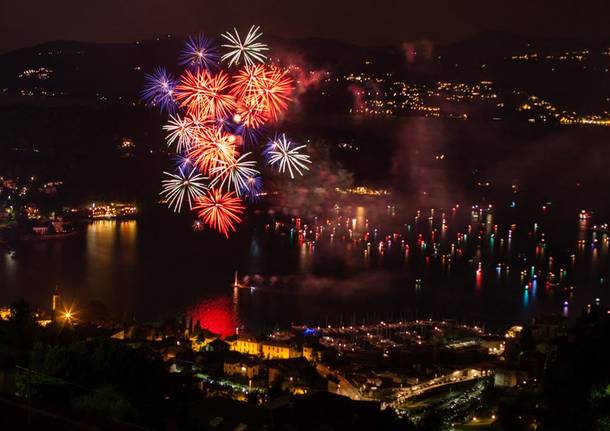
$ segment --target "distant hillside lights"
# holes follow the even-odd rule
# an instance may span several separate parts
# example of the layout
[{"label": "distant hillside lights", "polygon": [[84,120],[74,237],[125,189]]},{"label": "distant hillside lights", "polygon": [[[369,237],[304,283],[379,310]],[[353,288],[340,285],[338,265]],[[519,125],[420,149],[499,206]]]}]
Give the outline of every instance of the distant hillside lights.
[{"label": "distant hillside lights", "polygon": [[392,194],[386,189],[377,189],[365,186],[359,186],[345,189],[338,188],[334,189],[339,193],[344,194],[352,194],[366,196],[383,196]]},{"label": "distant hillside lights", "polygon": [[455,119],[468,119],[467,113],[460,113],[446,112],[439,107],[446,102],[457,103],[476,101],[488,103],[499,107],[498,97],[493,86],[493,81],[486,80],[474,83],[460,82],[449,82],[439,81],[432,85],[409,83],[392,79],[392,76],[356,75],[351,74],[343,76],[344,81],[352,83],[350,88],[356,100],[354,106],[348,111],[355,115],[380,116],[390,117],[410,112],[427,117],[439,117],[444,116]]},{"label": "distant hillside lights", "polygon": [[121,158],[130,158],[135,157],[136,144],[133,139],[128,137],[124,137],[121,141],[117,148]]},{"label": "distant hillside lights", "polygon": [[568,115],[560,117],[560,124],[565,125],[584,125],[603,126],[607,127],[610,126],[610,114],[606,113],[605,112],[606,116],[594,115],[583,116],[577,115]]},{"label": "distant hillside lights", "polygon": [[[535,111],[529,115],[534,115],[536,118],[529,118],[528,121],[534,123],[539,120],[544,122],[548,120],[553,119],[563,125],[581,125],[604,126],[610,126],[610,112],[604,112],[603,114],[591,115],[581,115],[574,112],[570,113],[565,111],[560,112],[554,105],[534,95],[528,95],[526,101],[516,107],[516,112]],[[521,92],[514,92],[517,94],[524,94]]]},{"label": "distant hillside lights", "polygon": [[18,76],[19,79],[29,78],[33,78],[39,80],[46,80],[50,78],[53,73],[53,70],[43,67],[33,69],[27,69],[20,73]]},{"label": "distant hillside lights", "polygon": [[120,147],[123,150],[131,150],[135,148],[135,144],[133,140],[133,139],[125,137],[122,140]]},{"label": "distant hillside lights", "polygon": [[[567,61],[577,61],[579,62],[587,59],[590,53],[589,50],[577,50],[573,51],[567,51],[556,54],[552,54],[534,53],[536,52],[522,54],[518,55],[513,55],[510,59],[514,61],[548,60]],[[606,50],[601,54],[606,55]]]}]

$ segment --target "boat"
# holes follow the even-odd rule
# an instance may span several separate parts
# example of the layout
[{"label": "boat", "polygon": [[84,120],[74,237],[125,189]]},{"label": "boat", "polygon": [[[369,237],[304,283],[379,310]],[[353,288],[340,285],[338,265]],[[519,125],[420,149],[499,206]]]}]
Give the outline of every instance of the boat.
[{"label": "boat", "polygon": [[245,284],[239,282],[238,277],[238,273],[239,272],[235,271],[234,282],[232,286],[234,287],[232,288],[248,288],[248,286],[244,285]]},{"label": "boat", "polygon": [[22,235],[21,240],[24,241],[36,241],[55,240],[71,238],[77,235],[79,231],[75,230],[74,231],[58,233],[30,234],[26,234]]},{"label": "boat", "polygon": [[78,234],[78,230],[72,226],[72,224],[61,219],[55,219],[46,224],[34,226],[32,227],[30,232],[23,234],[20,239],[23,241],[35,241],[54,240],[70,238],[75,236]]}]

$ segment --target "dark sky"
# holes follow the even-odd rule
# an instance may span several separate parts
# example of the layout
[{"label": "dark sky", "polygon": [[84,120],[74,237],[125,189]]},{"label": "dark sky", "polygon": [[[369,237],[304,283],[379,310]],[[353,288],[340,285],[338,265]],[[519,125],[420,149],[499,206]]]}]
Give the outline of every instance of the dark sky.
[{"label": "dark sky", "polygon": [[263,32],[288,37],[322,36],[339,39],[360,44],[394,43],[426,39],[441,43],[459,40],[488,29],[501,30],[530,35],[559,36],[593,39],[610,39],[610,0],[585,1],[559,0],[418,0],[300,0],[43,0],[0,0],[0,52],[55,39],[122,42],[148,38],[163,33],[185,34],[203,31],[215,35],[234,26],[241,28],[254,24],[262,25]]}]

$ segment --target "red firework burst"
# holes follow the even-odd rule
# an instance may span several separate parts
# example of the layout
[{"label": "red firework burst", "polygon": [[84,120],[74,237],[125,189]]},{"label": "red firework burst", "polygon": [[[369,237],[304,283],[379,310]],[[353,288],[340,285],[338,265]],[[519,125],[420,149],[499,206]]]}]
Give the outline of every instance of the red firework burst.
[{"label": "red firework burst", "polygon": [[217,230],[228,238],[230,231],[235,231],[235,224],[239,224],[245,208],[240,199],[236,197],[234,191],[224,194],[219,190],[215,189],[211,189],[203,196],[197,198],[194,210],[198,210],[198,215],[206,225],[213,229]]},{"label": "red firework burst", "polygon": [[266,71],[264,79],[260,87],[258,99],[262,102],[267,112],[269,120],[277,121],[280,112],[286,109],[288,103],[291,99],[291,94],[293,90],[293,82],[285,70],[273,66]]},{"label": "red firework burst", "polygon": [[246,127],[250,129],[256,129],[263,125],[267,120],[267,113],[263,106],[253,104],[248,105],[240,105],[237,109],[237,113],[234,119],[237,123],[241,123]]},{"label": "red firework burst", "polygon": [[214,75],[210,74],[207,70],[201,70],[194,73],[190,71],[186,71],[182,77],[180,84],[176,86],[176,100],[180,103],[180,107],[185,107],[188,114],[196,116],[200,118],[215,118],[219,119],[230,115],[231,111],[235,109],[236,105],[233,95],[228,93],[230,85],[229,78],[227,74],[221,71]]},{"label": "red firework burst", "polygon": [[236,139],[234,135],[224,133],[222,130],[215,126],[210,126],[203,129],[199,135],[194,146],[192,146],[187,155],[199,169],[203,174],[208,175],[212,169],[219,165],[233,161],[236,155]]},{"label": "red firework burst", "polygon": [[233,84],[230,92],[239,100],[243,100],[256,94],[265,78],[266,69],[264,65],[260,64],[252,66],[247,66],[239,70],[237,74],[233,78]]},{"label": "red firework burst", "polygon": [[293,82],[285,70],[272,66],[256,65],[246,67],[238,72],[234,79],[234,83],[231,91],[238,101],[238,112],[242,117],[251,119],[252,127],[256,127],[267,121],[277,121],[280,112],[286,108],[293,90]]}]

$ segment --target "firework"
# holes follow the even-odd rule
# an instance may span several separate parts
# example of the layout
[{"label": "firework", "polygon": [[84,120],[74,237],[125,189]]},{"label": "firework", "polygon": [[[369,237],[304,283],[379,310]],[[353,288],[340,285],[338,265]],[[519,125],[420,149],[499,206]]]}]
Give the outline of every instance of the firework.
[{"label": "firework", "polygon": [[243,100],[257,94],[265,78],[266,70],[265,66],[261,64],[251,66],[246,66],[238,71],[233,77],[233,83],[231,91],[237,99]]},{"label": "firework", "polygon": [[170,133],[166,136],[166,141],[168,146],[175,144],[178,153],[189,150],[197,141],[207,124],[199,121],[195,118],[188,116],[182,118],[178,115],[171,115],[168,123],[162,128]]},{"label": "firework", "polygon": [[253,147],[257,145],[259,139],[263,134],[265,130],[266,118],[260,110],[254,108],[250,110],[239,110],[234,117],[234,131],[239,137],[239,142],[243,147],[244,149]]},{"label": "firework", "polygon": [[252,176],[247,178],[246,183],[246,189],[244,193],[244,197],[248,199],[249,202],[254,203],[258,201],[262,192],[262,180],[260,176]]},{"label": "firework", "polygon": [[256,41],[263,34],[259,31],[259,27],[252,26],[244,39],[242,40],[237,30],[234,27],[234,33],[228,32],[221,36],[229,42],[221,46],[231,50],[222,56],[222,61],[229,60],[228,66],[242,62],[246,65],[253,65],[257,62],[265,62],[266,56],[262,53],[269,49],[267,45]]},{"label": "firework", "polygon": [[188,169],[186,168],[191,169],[195,168],[195,166],[193,162],[188,156],[183,153],[178,153],[172,157],[172,162],[175,167],[183,170]]},{"label": "firework", "polygon": [[237,111],[234,120],[250,131],[257,129],[265,123],[268,119],[267,110],[261,97],[260,96],[265,78],[265,67],[261,65],[247,66],[239,71],[233,78],[233,85],[231,91],[234,95],[238,103]]},{"label": "firework", "polygon": [[284,110],[290,100],[290,96],[294,88],[292,79],[288,76],[287,71],[278,68],[274,66],[268,67],[261,65],[247,66],[238,72],[234,77],[234,83],[231,91],[239,102],[241,110],[245,112],[255,109],[257,121],[265,122],[270,120],[277,121],[280,112]]},{"label": "firework", "polygon": [[197,198],[194,209],[198,211],[198,215],[206,225],[217,230],[228,238],[229,231],[235,231],[235,224],[241,223],[241,217],[245,209],[240,199],[232,192],[224,194],[219,190],[212,189],[202,196]]},{"label": "firework", "polygon": [[[229,66],[242,65],[230,75],[221,68],[218,51],[211,41],[202,35],[187,38],[185,47],[180,54],[179,63],[187,68],[177,80],[161,68],[146,76],[146,86],[142,94],[144,101],[170,113],[170,118],[164,126],[167,144],[176,150],[174,158],[179,171],[175,174],[164,172],[167,178],[163,180],[161,195],[167,199],[170,207],[179,212],[185,203],[196,210],[200,219],[194,225],[196,229],[207,225],[227,236],[241,220],[244,209],[241,198],[254,202],[262,195],[262,180],[256,167],[256,161],[247,159],[252,153],[244,153],[246,145],[254,146],[266,131],[266,126],[278,122],[287,107],[294,89],[293,81],[287,71],[276,66],[264,64],[268,47],[259,41],[262,34],[257,26],[252,26],[244,38],[235,30],[221,35],[226,43],[221,46],[229,50],[220,58]],[[310,161],[308,156],[300,153],[304,146],[295,146],[282,135],[277,135],[269,143],[265,152],[269,163],[283,172],[287,170],[293,179],[295,171],[302,175]]]},{"label": "firework", "polygon": [[179,64],[185,66],[189,67],[195,70],[200,69],[215,70],[219,65],[219,53],[217,47],[210,39],[206,38],[202,33],[194,37],[189,36],[186,42],[185,46],[180,55]]},{"label": "firework", "polygon": [[267,119],[266,111],[263,106],[255,104],[245,104],[238,107],[236,115],[234,119],[237,123],[242,125],[249,130],[254,130],[259,128],[264,125]]},{"label": "firework", "polygon": [[226,186],[228,190],[232,188],[238,197],[248,192],[248,179],[258,175],[259,171],[255,169],[256,162],[251,160],[245,160],[252,153],[245,153],[236,159],[230,160],[219,160],[217,165],[209,171],[214,178],[210,184],[213,188],[217,186],[221,191]]},{"label": "firework", "polygon": [[162,192],[159,194],[163,196],[168,200],[168,206],[176,212],[180,212],[182,208],[185,198],[188,200],[189,209],[193,209],[193,202],[199,197],[203,196],[208,188],[205,184],[206,177],[198,173],[195,169],[185,170],[179,168],[177,174],[165,172],[163,173],[170,178],[162,181]]},{"label": "firework", "polygon": [[290,95],[293,89],[292,83],[292,79],[287,75],[287,71],[272,66],[265,74],[265,78],[261,83],[257,98],[262,103],[266,110],[270,120],[277,121],[280,112],[286,109],[287,105],[290,100]]},{"label": "firework", "polygon": [[233,96],[228,93],[229,87],[229,78],[227,74],[221,71],[214,75],[205,70],[194,72],[186,71],[181,80],[180,84],[176,86],[176,100],[180,102],[180,107],[186,107],[188,114],[202,118],[214,118],[219,119],[229,116],[232,111],[235,107],[235,101]]},{"label": "firework", "polygon": [[294,147],[292,142],[286,138],[285,134],[281,134],[280,136],[276,136],[273,140],[270,140],[265,151],[268,157],[268,163],[272,166],[278,165],[278,170],[283,173],[288,169],[291,178],[294,179],[294,171],[301,175],[304,175],[301,169],[308,170],[310,169],[304,163],[311,163],[309,156],[298,151],[307,146],[303,145]]},{"label": "firework", "polygon": [[147,103],[153,106],[158,106],[162,112],[174,112],[175,108],[175,88],[177,83],[173,76],[167,72],[164,68],[159,67],[151,74],[145,74],[145,87],[141,94],[142,99]]},{"label": "firework", "polygon": [[208,174],[220,164],[232,162],[235,158],[236,153],[235,144],[235,139],[234,135],[225,133],[219,128],[214,126],[208,128],[203,131],[197,144],[188,152],[188,156],[193,162],[203,173]]}]

